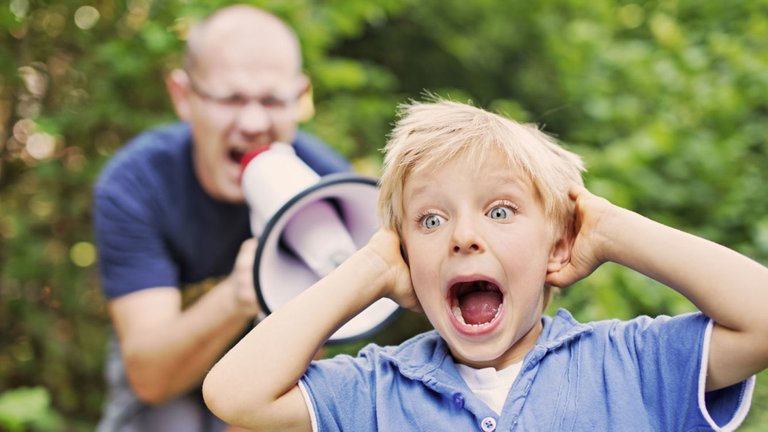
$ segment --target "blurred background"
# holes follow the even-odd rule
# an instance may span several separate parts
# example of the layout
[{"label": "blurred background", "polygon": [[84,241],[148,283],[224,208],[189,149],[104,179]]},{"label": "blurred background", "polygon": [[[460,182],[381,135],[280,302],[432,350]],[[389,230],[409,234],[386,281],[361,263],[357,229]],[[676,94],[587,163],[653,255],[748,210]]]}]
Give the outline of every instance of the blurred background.
[{"label": "blurred background", "polygon": [[[350,158],[360,172],[376,175],[397,104],[429,91],[543,125],[545,130],[585,157],[589,169],[585,182],[593,191],[656,220],[719,242],[768,265],[768,0],[699,1],[695,0],[622,1],[616,0],[337,0],[333,1],[277,0],[252,2],[283,17],[297,29],[304,48],[305,68],[314,85],[315,116],[302,125]],[[134,133],[174,118],[163,84],[163,74],[178,63],[188,22],[228,2],[180,0],[11,0],[0,3],[0,430],[92,431],[100,412],[104,389],[102,371],[108,321],[99,285],[91,227],[91,187],[105,162]],[[557,297],[550,310],[566,306],[581,320],[679,313],[694,309],[684,298],[650,280],[610,264]],[[743,431],[768,430],[768,372],[759,375],[755,400]],[[427,326],[420,316],[405,314],[376,339],[382,343],[398,342]],[[357,344],[328,351],[355,351]]]}]

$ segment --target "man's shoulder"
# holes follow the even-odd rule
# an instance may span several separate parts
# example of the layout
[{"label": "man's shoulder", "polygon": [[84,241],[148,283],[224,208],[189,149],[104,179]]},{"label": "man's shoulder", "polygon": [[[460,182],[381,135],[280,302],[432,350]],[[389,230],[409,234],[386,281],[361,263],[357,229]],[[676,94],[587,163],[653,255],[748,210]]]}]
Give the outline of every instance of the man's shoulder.
[{"label": "man's shoulder", "polygon": [[183,153],[191,147],[192,139],[191,130],[187,124],[182,122],[177,122],[163,125],[144,131],[130,140],[120,149],[116,152],[112,160],[116,163],[124,163],[128,161],[151,161],[153,157],[173,157]]},{"label": "man's shoulder", "polygon": [[175,122],[150,129],[141,133],[130,140],[112,156],[100,174],[96,187],[98,189],[111,184],[151,173],[164,173],[175,169],[175,167],[187,165],[191,152],[191,131],[186,123]]},{"label": "man's shoulder", "polygon": [[351,170],[348,162],[335,150],[330,146],[319,138],[305,131],[298,130],[294,139],[293,146],[298,157],[306,163],[316,172],[321,176],[337,172],[346,172]]}]

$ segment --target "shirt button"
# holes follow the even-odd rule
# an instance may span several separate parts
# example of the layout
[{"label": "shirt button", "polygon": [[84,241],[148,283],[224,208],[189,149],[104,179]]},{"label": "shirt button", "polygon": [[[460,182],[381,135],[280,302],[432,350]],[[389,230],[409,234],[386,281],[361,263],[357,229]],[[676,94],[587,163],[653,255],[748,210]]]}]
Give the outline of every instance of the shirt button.
[{"label": "shirt button", "polygon": [[481,421],[480,425],[481,427],[484,432],[490,432],[495,431],[496,427],[496,420],[492,417],[486,417]]},{"label": "shirt button", "polygon": [[457,392],[452,395],[452,399],[454,406],[458,409],[463,409],[465,400],[464,399],[462,394]]}]

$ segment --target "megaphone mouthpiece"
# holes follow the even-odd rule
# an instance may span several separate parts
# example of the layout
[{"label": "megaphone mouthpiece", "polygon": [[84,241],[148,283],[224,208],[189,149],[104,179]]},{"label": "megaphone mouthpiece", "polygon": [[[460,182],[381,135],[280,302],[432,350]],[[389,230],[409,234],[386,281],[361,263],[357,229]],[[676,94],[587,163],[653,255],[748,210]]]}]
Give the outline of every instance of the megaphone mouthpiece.
[{"label": "megaphone mouthpiece", "polygon": [[265,151],[269,150],[271,148],[270,144],[265,146],[259,147],[244,154],[244,155],[241,159],[240,163],[240,167],[241,179],[243,173],[250,162],[257,156]]}]

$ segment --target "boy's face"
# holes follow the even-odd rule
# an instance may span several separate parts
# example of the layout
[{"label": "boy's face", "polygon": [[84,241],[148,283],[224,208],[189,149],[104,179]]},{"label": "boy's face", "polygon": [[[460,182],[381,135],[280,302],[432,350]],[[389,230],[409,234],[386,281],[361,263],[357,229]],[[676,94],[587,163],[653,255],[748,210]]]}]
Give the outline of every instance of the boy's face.
[{"label": "boy's face", "polygon": [[520,360],[532,347],[541,331],[540,320],[544,286],[548,265],[561,259],[563,243],[554,238],[550,221],[546,219],[543,209],[532,185],[522,173],[510,170],[501,154],[493,155],[477,170],[458,159],[434,169],[411,174],[404,185],[405,212],[401,231],[409,262],[413,285],[422,307],[432,324],[447,342],[456,361],[475,367],[504,367]]}]

